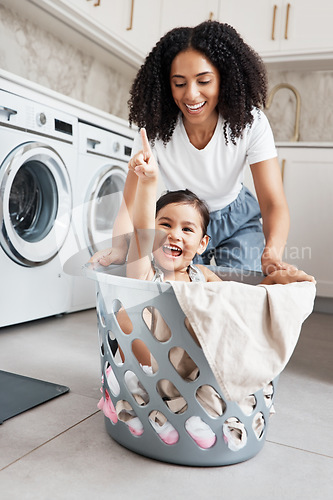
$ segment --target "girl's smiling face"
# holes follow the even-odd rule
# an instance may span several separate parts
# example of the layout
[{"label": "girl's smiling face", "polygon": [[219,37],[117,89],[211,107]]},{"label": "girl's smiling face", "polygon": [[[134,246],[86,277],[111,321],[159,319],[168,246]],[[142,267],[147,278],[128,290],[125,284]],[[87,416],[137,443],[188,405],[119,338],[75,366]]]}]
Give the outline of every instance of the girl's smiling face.
[{"label": "girl's smiling face", "polygon": [[171,90],[175,102],[183,114],[184,118],[193,124],[202,124],[208,119],[217,116],[217,112],[216,107],[218,103],[220,87],[220,77],[219,72],[215,66],[201,53],[193,49],[189,49],[179,53],[174,59],[171,64],[170,79]]},{"label": "girl's smiling face", "polygon": [[155,262],[167,273],[182,273],[187,272],[188,267],[196,253],[200,254],[206,249],[209,239],[207,235],[203,235],[202,223],[202,219],[201,215],[195,206],[185,203],[170,203],[159,210],[156,217],[155,224],[156,233],[153,251]]}]

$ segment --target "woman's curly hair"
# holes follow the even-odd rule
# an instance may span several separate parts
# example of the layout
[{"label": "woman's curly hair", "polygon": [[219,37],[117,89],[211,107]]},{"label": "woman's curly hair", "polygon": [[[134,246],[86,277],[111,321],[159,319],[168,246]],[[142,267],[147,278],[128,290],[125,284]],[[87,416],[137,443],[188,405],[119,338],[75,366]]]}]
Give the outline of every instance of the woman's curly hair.
[{"label": "woman's curly hair", "polygon": [[185,27],[175,28],[162,37],[146,58],[134,81],[130,92],[129,107],[129,122],[135,124],[139,127],[145,127],[150,140],[161,139],[165,144],[171,139],[179,113],[179,109],[173,100],[170,83],[170,74],[172,61],[179,53],[188,49],[193,49],[203,54],[219,70],[220,80],[220,87],[219,100],[217,108],[225,121],[224,132],[226,143],[228,142],[227,129],[232,142],[241,135],[245,127],[252,124],[253,118],[251,111],[256,107],[264,106],[267,92],[267,80],[265,67],[259,55],[243,41],[241,37],[232,26],[214,21],[206,21],[193,28]]}]

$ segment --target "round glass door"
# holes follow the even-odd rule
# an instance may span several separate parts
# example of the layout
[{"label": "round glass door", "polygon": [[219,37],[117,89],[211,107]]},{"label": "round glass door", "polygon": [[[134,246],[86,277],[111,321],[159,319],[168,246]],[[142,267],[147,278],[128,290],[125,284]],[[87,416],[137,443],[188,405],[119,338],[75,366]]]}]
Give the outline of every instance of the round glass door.
[{"label": "round glass door", "polygon": [[52,259],[58,252],[62,246],[69,230],[72,204],[70,180],[64,163],[60,157],[53,149],[38,143],[28,143],[17,148],[9,155],[1,166],[0,175],[0,186],[1,226],[0,241],[1,245],[11,259],[20,264],[27,266],[35,266],[44,264]]},{"label": "round glass door", "polygon": [[105,248],[105,242],[112,237],[112,233],[115,220],[121,204],[126,177],[126,172],[121,168],[114,166],[102,169],[104,170],[94,180],[92,188],[88,194],[86,227],[87,235],[87,243],[90,253],[92,254],[101,249]]}]

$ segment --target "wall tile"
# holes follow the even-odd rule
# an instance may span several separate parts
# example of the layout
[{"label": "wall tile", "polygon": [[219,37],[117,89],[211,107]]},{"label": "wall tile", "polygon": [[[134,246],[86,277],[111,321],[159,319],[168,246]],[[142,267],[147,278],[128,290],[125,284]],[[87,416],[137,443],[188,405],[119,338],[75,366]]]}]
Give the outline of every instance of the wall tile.
[{"label": "wall tile", "polygon": [[[300,141],[329,142],[333,142],[333,71],[318,71],[314,72],[269,72],[269,92],[276,85],[280,83],[288,83],[292,85],[299,91],[301,98],[300,129]],[[276,141],[287,141],[292,137],[294,128],[296,105],[296,100],[294,95],[290,90],[282,89],[275,94],[270,110],[266,110],[266,114],[271,124]]]}]

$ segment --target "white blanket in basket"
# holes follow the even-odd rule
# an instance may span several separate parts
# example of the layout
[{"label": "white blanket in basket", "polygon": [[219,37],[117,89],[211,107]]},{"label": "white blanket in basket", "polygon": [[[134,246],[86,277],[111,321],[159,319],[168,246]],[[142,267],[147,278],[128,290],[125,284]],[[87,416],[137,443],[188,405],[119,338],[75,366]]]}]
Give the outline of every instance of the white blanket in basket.
[{"label": "white blanket in basket", "polygon": [[312,311],[315,295],[315,285],[308,282],[294,283],[286,285],[262,285],[254,286],[230,281],[226,282],[195,283],[171,282],[180,306],[187,317],[198,339],[218,383],[227,399],[236,402],[264,387],[280,373],[289,361],[298,340],[302,324]]}]

